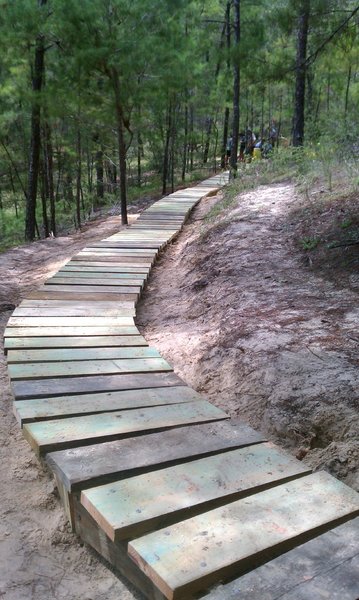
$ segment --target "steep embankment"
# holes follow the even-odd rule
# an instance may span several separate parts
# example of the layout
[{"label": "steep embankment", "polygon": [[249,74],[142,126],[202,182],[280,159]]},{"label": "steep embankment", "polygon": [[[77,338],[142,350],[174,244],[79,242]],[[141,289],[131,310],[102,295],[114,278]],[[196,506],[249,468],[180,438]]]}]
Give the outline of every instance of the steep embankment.
[{"label": "steep embankment", "polygon": [[358,489],[359,446],[357,440],[359,422],[357,413],[359,381],[357,362],[358,340],[352,332],[358,323],[357,296],[358,283],[356,277],[335,278],[334,267],[317,271],[298,243],[298,235],[303,235],[303,201],[296,194],[291,183],[264,186],[239,196],[231,206],[213,221],[203,219],[215,200],[203,200],[182,236],[166,251],[155,271],[140,306],[138,322],[147,338],[175,368],[188,384],[204,394],[214,403],[263,430],[313,467],[323,467]]}]

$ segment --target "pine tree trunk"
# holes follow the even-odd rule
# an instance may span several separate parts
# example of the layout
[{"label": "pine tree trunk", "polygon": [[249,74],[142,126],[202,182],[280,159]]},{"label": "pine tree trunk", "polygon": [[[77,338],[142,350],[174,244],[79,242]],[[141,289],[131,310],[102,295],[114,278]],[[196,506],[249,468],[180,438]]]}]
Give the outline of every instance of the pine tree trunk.
[{"label": "pine tree trunk", "polygon": [[82,157],[81,138],[80,125],[78,122],[77,133],[77,141],[76,145],[77,161],[76,184],[76,218],[77,228],[80,229],[81,227],[81,187],[82,165]]},{"label": "pine tree trunk", "polygon": [[[230,111],[228,106],[226,106],[224,115],[223,136],[222,140],[221,157],[221,167],[223,170],[226,166],[226,152],[228,135],[229,125],[229,121]],[[230,77],[230,59],[231,37],[231,27],[230,18],[231,2],[227,2],[225,18],[226,34],[227,60],[227,68],[228,80]]]},{"label": "pine tree trunk", "polygon": [[351,80],[352,72],[352,66],[350,63],[349,65],[347,77],[347,81],[345,97],[345,109],[344,114],[346,120],[347,118],[348,109],[349,103],[349,93]]},{"label": "pine tree trunk", "polygon": [[303,145],[304,141],[305,113],[305,97],[306,75],[306,67],[307,47],[309,23],[310,5],[310,0],[302,0],[300,6],[299,23],[297,41],[296,72],[295,99],[293,126],[293,137],[292,142],[294,147],[298,147]]},{"label": "pine tree trunk", "polygon": [[190,162],[190,172],[192,172],[194,167],[194,108],[192,103],[190,106],[190,141],[191,139],[190,146],[190,154],[189,158]]},{"label": "pine tree trunk", "polygon": [[[33,64],[32,84],[33,96],[31,112],[31,132],[30,155],[28,177],[28,186],[26,203],[25,226],[25,239],[32,242],[35,238],[36,222],[36,203],[39,171],[40,157],[41,135],[40,129],[41,109],[40,100],[39,96],[42,88],[44,72],[44,56],[45,52],[44,37],[40,33],[36,40],[34,66]],[[41,3],[46,4],[44,0]]]},{"label": "pine tree trunk", "polygon": [[46,165],[44,160],[42,163],[42,181],[41,190],[42,212],[42,218],[43,222],[44,234],[45,238],[49,238],[49,224],[47,212],[47,207],[48,189],[46,171]]},{"label": "pine tree trunk", "polygon": [[183,146],[182,167],[182,172],[181,177],[182,181],[185,181],[186,168],[187,164],[187,156],[188,134],[188,108],[187,99],[185,104],[184,125],[184,133]]},{"label": "pine tree trunk", "polygon": [[126,149],[124,133],[124,128],[123,111],[120,90],[120,78],[117,71],[114,67],[111,72],[112,76],[112,82],[114,91],[116,116],[117,122],[117,136],[118,146],[119,164],[120,186],[121,217],[122,225],[128,225],[127,204],[126,155]]},{"label": "pine tree trunk", "polygon": [[102,148],[97,150],[95,156],[96,181],[96,194],[98,202],[98,205],[101,205],[104,197],[104,173],[103,156],[103,152]]},{"label": "pine tree trunk", "polygon": [[163,161],[162,186],[162,192],[165,196],[167,189],[168,172],[169,164],[169,151],[170,143],[172,128],[172,106],[170,101],[169,103],[167,117],[167,122],[165,142]]},{"label": "pine tree trunk", "polygon": [[50,230],[52,233],[52,235],[56,237],[56,212],[54,188],[53,165],[53,151],[51,137],[51,130],[49,124],[45,120],[43,131],[44,129],[44,160],[46,183],[47,196],[49,200],[50,206]]},{"label": "pine tree trunk", "polygon": [[[237,60],[234,66],[233,89],[233,115],[232,138],[232,146],[230,160],[230,168],[232,176],[235,177],[237,170],[237,160],[239,136],[239,125],[240,111],[239,107],[240,93],[240,66]],[[240,0],[234,0],[233,4],[234,6],[234,38],[236,47],[238,47],[240,43]]]}]

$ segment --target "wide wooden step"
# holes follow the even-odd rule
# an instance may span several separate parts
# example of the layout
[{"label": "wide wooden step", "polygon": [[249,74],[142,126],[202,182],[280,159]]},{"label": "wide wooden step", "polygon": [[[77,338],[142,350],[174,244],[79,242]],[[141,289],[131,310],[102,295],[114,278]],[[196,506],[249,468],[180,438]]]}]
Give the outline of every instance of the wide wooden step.
[{"label": "wide wooden step", "polygon": [[310,473],[310,469],[306,468],[298,461],[270,444],[266,443],[214,455],[135,477],[86,490],[81,494],[81,502],[112,541],[137,537],[155,529],[184,519],[215,506],[221,505],[278,483]]},{"label": "wide wooden step", "polygon": [[131,541],[128,546],[130,556],[169,600],[183,599],[225,578],[236,576],[248,569],[257,566],[279,552],[283,552],[359,514],[359,496],[353,490],[326,473],[321,472],[297,479],[215,509]]},{"label": "wide wooden step", "polygon": [[135,410],[118,411],[58,420],[44,421],[25,424],[23,428],[23,434],[37,454],[44,454],[51,451],[99,442],[124,437],[128,437],[136,433],[159,430],[186,424],[215,421],[228,418],[226,414],[206,401],[199,401],[179,404],[152,407]]}]

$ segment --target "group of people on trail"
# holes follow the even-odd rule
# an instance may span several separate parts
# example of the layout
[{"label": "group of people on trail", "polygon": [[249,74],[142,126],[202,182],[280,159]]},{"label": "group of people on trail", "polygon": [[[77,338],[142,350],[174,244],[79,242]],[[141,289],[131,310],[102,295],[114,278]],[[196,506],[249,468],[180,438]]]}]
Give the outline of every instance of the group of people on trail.
[{"label": "group of people on trail", "polygon": [[[269,158],[273,151],[276,131],[273,127],[268,137],[261,137],[260,135],[256,135],[249,127],[245,132],[239,132],[238,148],[239,152],[237,159],[240,162],[250,162],[253,160],[260,158]],[[232,135],[227,139],[226,152],[226,165],[227,167],[232,152],[233,142],[233,137]]]}]

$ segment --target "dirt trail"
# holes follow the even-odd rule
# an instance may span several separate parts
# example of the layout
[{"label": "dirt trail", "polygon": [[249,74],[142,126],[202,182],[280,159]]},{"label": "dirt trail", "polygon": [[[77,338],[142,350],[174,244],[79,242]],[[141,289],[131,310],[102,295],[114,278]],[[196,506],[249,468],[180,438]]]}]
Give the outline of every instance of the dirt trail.
[{"label": "dirt trail", "polygon": [[[358,344],[352,332],[357,321],[355,289],[339,286],[309,270],[293,240],[297,223],[291,221],[291,209],[299,203],[290,184],[264,187],[240,197],[235,208],[225,214],[215,229],[209,229],[202,218],[217,200],[213,197],[202,201],[182,234],[160,259],[139,308],[139,322],[149,342],[157,347],[189,385],[207,395],[212,402],[245,419],[254,426],[265,430],[315,466],[325,466],[353,486],[358,485],[358,447],[355,442],[358,421],[355,412],[359,376],[354,360]],[[11,600],[131,600],[142,597],[129,588],[69,532],[52,478],[31,451],[11,413],[12,400],[5,362],[0,352],[1,401],[0,413],[0,598]],[[0,291],[0,325],[3,330],[13,308],[28,291],[37,287],[74,254],[91,241],[111,235],[119,229],[119,218],[113,217],[102,221],[83,233],[13,249],[1,256]]]}]

